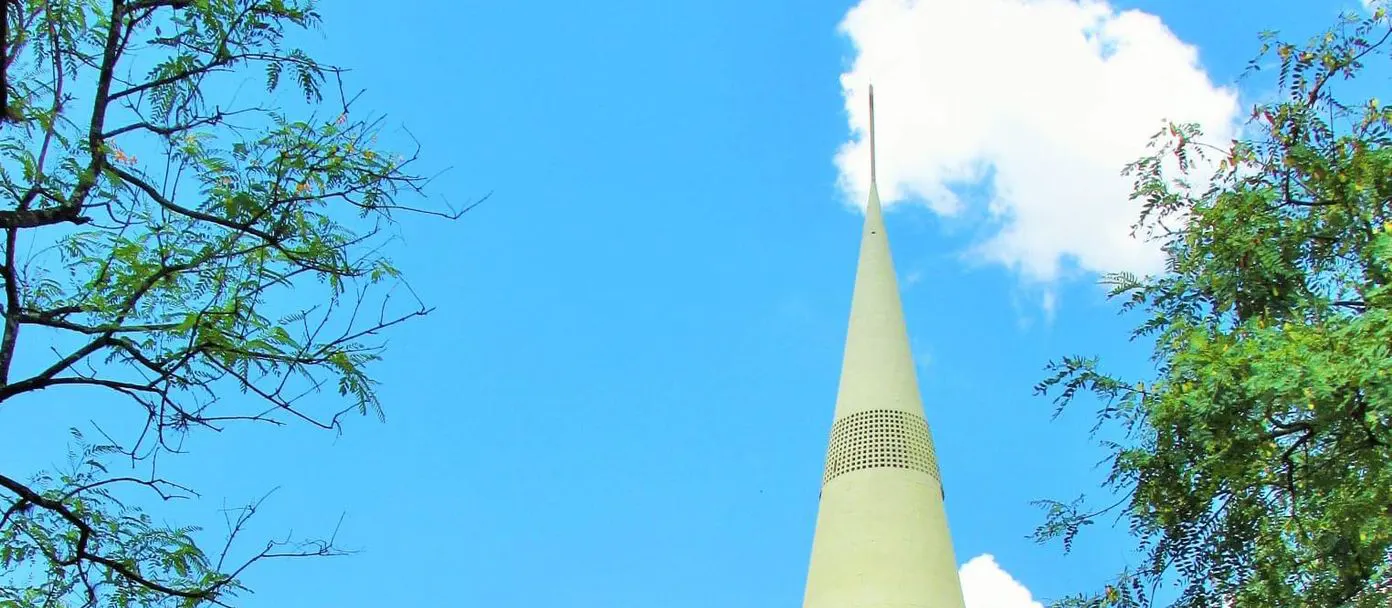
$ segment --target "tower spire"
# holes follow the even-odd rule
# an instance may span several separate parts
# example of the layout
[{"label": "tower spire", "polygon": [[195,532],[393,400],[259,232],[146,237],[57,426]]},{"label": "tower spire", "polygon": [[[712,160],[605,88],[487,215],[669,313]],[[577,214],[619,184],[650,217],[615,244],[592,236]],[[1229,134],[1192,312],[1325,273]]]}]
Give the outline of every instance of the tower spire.
[{"label": "tower spire", "polygon": [[871,180],[834,417],[832,424],[803,606],[809,608],[964,608],[947,521],[942,486],[932,439],[925,418],[875,180],[873,90],[871,94]]},{"label": "tower spire", "polygon": [[869,87],[869,135],[870,157],[871,180],[872,188],[876,182],[876,157],[875,134],[875,121],[874,104],[873,83]]}]

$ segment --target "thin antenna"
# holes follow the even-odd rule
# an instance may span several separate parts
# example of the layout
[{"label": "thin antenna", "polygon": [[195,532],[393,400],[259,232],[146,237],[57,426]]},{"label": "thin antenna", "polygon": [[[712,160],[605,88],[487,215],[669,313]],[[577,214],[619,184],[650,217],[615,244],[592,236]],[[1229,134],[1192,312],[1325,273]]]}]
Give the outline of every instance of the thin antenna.
[{"label": "thin antenna", "polygon": [[870,151],[871,173],[871,181],[873,185],[876,180],[876,162],[875,139],[874,102],[873,89],[873,85],[869,85],[869,135]]}]

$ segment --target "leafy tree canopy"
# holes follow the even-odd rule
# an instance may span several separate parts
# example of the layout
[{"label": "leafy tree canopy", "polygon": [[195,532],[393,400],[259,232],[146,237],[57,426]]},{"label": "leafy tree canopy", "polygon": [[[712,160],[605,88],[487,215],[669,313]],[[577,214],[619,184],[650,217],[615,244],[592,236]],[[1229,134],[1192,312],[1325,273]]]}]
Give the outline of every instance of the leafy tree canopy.
[{"label": "leafy tree canopy", "polygon": [[[130,436],[113,430],[93,445],[77,435],[69,468],[49,473],[0,470],[0,607],[226,605],[243,589],[242,574],[254,562],[275,557],[335,554],[330,542],[272,543],[242,556],[221,545],[205,551],[194,528],[161,525],[144,508],[193,491],[159,476],[155,456],[179,451],[188,434],[240,423],[291,424],[337,429],[345,413],[381,413],[370,365],[381,356],[382,331],[429,310],[402,290],[401,279],[382,248],[399,213],[414,211],[454,218],[458,213],[407,208],[402,201],[418,192],[424,180],[406,171],[412,160],[377,148],[378,120],[359,120],[342,93],[341,70],[288,45],[293,31],[317,26],[319,17],[309,0],[5,0],[0,63],[4,112],[0,132],[0,408],[109,396],[131,403]],[[231,537],[241,532],[252,507],[231,519]],[[339,396],[305,400],[325,388]]]},{"label": "leafy tree canopy", "polygon": [[[1368,83],[1369,71],[1387,67],[1392,27],[1384,10],[1369,17],[1346,16],[1328,31],[1300,45],[1267,33],[1253,69],[1275,64],[1279,96],[1253,109],[1247,137],[1222,149],[1204,145],[1194,125],[1170,126],[1153,140],[1153,154],[1128,167],[1143,211],[1138,226],[1163,243],[1168,267],[1158,276],[1113,275],[1106,278],[1123,307],[1146,315],[1132,338],[1154,339],[1155,374],[1150,378],[1126,379],[1102,372],[1096,359],[1071,356],[1050,365],[1053,375],[1036,387],[1063,407],[1084,392],[1102,397],[1098,426],[1120,431],[1126,439],[1104,443],[1112,465],[1105,484],[1121,501],[1096,511],[1083,502],[1043,501],[1048,517],[1035,536],[1070,543],[1081,528],[1107,513],[1126,519],[1144,560],[1098,593],[1065,598],[1058,606],[1294,608],[1385,607],[1392,599],[1392,366],[1392,150],[1388,148],[1392,111],[1375,98],[1350,100],[1348,90]],[[1178,592],[1156,593],[1174,583]]]}]

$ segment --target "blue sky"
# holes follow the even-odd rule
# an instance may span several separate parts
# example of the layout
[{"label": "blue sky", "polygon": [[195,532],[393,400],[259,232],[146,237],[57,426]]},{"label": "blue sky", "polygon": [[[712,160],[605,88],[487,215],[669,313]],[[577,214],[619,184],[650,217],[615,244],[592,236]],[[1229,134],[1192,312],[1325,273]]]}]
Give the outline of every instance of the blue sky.
[{"label": "blue sky", "polygon": [[[1145,370],[1145,346],[1125,343],[1131,320],[1118,317],[1094,283],[1097,271],[1146,267],[1145,249],[1116,238],[1131,216],[1117,172],[1160,114],[1194,114],[1219,133],[1264,90],[1232,86],[1265,27],[1311,34],[1355,2],[1228,2],[1223,12],[1172,0],[1081,6],[1068,2],[864,1],[854,28],[839,28],[854,6],[844,1],[412,2],[409,9],[369,10],[356,3],[324,3],[325,27],[308,41],[324,59],[352,68],[348,85],[368,90],[358,104],[410,129],[421,142],[426,170],[447,170],[431,191],[459,205],[491,192],[491,199],[456,223],[408,219],[395,255],[417,292],[438,311],[395,332],[386,361],[377,367],[388,421],[353,420],[342,438],[303,429],[242,428],[194,440],[191,454],[168,465],[206,495],[170,513],[210,521],[220,505],[250,502],[275,487],[249,538],[327,534],[343,514],[339,542],[362,553],[342,558],[266,564],[248,574],[251,607],[407,605],[727,608],[800,605],[859,242],[857,119],[846,107],[862,103],[860,82],[876,82],[884,189],[897,200],[887,216],[928,417],[935,433],[959,563],[987,553],[1039,601],[1093,586],[1127,562],[1125,536],[1101,529],[1082,538],[1071,556],[1025,539],[1040,518],[1030,499],[1076,497],[1102,478],[1085,408],[1050,423],[1051,405],[1030,393],[1048,359],[1071,353],[1103,355],[1122,371]],[[30,402],[0,411],[0,427],[24,430],[0,455],[26,471],[60,461],[65,428],[81,421]],[[1096,26],[1109,53],[1128,47],[1135,63],[1108,64],[1079,43]],[[971,608],[1027,608],[1029,600],[978,598]],[[1183,60],[1181,42],[1199,49],[1196,65]]]}]

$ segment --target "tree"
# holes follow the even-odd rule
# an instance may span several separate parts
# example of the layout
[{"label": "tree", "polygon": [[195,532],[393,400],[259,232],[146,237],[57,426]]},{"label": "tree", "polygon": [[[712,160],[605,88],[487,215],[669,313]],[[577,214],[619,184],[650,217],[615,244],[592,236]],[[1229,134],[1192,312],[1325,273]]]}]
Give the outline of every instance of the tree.
[{"label": "tree", "polygon": [[[188,435],[237,423],[298,424],[337,430],[346,413],[381,413],[370,365],[381,357],[383,331],[429,310],[417,300],[400,310],[391,295],[402,279],[382,249],[399,213],[418,212],[456,219],[461,213],[408,207],[401,201],[420,192],[423,178],[405,172],[412,161],[376,148],[380,120],[352,120],[340,70],[288,45],[288,32],[315,26],[320,19],[309,0],[5,0],[2,80],[8,121],[0,122],[0,318],[0,408],[33,398],[51,403],[106,394],[136,405],[130,438],[98,427],[104,439],[93,445],[76,432],[70,469],[49,473],[0,472],[0,606],[223,606],[237,595],[246,566],[271,557],[336,554],[332,542],[272,543],[246,557],[202,548],[192,528],[158,525],[146,507],[193,491],[159,475],[155,456],[177,452]],[[232,518],[230,536],[240,533],[254,505]],[[288,81],[299,91],[289,100],[274,95]],[[117,461],[130,461],[127,472],[110,472]],[[339,397],[313,396],[326,385]],[[251,74],[265,83],[241,88]]]},{"label": "tree", "polygon": [[[1104,485],[1118,501],[1097,510],[1082,498],[1072,502],[1041,501],[1048,513],[1035,538],[1061,539],[1066,551],[1081,528],[1108,514],[1127,520],[1143,559],[1098,593],[1073,596],[1056,603],[1061,606],[1286,607],[1386,607],[1392,594],[1392,380],[1392,149],[1388,148],[1392,111],[1374,99],[1350,100],[1348,91],[1367,81],[1357,78],[1392,55],[1392,26],[1384,9],[1365,19],[1350,15],[1305,44],[1291,44],[1268,32],[1251,71],[1276,63],[1277,98],[1254,108],[1249,124],[1251,136],[1225,147],[1206,145],[1195,125],[1169,126],[1152,141],[1153,154],[1128,167],[1142,211],[1137,228],[1163,245],[1168,265],[1159,276],[1110,275],[1106,279],[1123,309],[1146,313],[1131,339],[1154,339],[1154,376],[1131,380],[1103,372],[1096,358],[1068,357],[1050,364],[1052,375],[1035,388],[1054,397],[1060,410],[1084,393],[1099,397],[1098,427],[1122,438],[1103,442],[1111,467]],[[1159,587],[1176,584],[1172,600],[1156,595]]]}]

